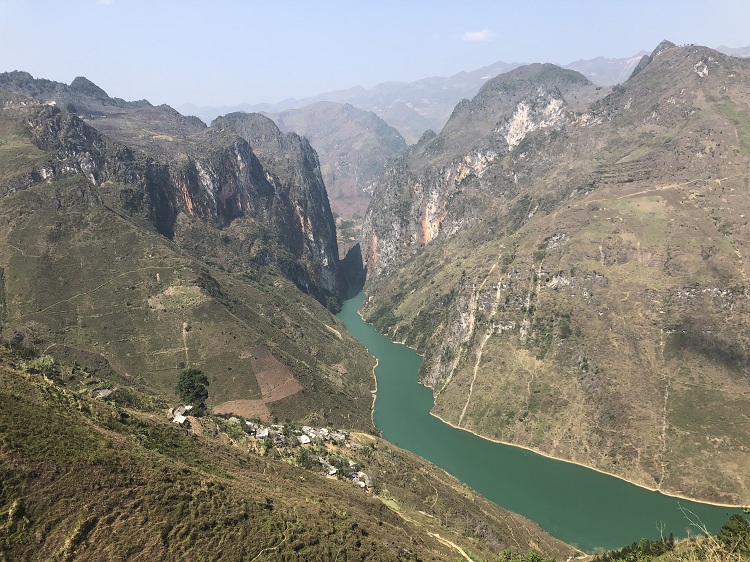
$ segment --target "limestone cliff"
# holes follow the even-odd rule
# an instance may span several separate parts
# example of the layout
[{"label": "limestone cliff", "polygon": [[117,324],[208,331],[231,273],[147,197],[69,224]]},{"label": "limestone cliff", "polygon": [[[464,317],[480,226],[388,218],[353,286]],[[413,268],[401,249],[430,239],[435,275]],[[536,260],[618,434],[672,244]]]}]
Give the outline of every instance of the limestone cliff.
[{"label": "limestone cliff", "polygon": [[475,197],[483,192],[510,201],[518,192],[517,182],[505,184],[501,190],[497,189],[497,170],[487,178],[486,173],[493,163],[518,147],[529,134],[538,130],[557,131],[576,122],[576,110],[585,102],[602,96],[603,89],[595,87],[579,73],[549,65],[536,64],[519,68],[490,80],[471,101],[465,100],[457,105],[450,119],[440,134],[428,133],[402,157],[389,166],[368,210],[361,239],[366,266],[372,278],[387,274],[422,247],[438,238],[449,238],[459,230],[472,224],[478,216],[473,206],[483,204]]},{"label": "limestone cliff", "polygon": [[[315,154],[306,141],[295,135],[286,137],[268,120],[277,139],[275,156],[267,158],[261,163],[247,140],[222,125],[210,129],[202,128],[192,134],[185,151],[172,160],[162,160],[163,150],[135,150],[105,135],[75,115],[51,105],[32,105],[23,108],[26,123],[39,147],[56,155],[4,186],[6,193],[58,177],[82,174],[95,186],[114,181],[129,186],[119,191],[118,198],[130,212],[144,214],[162,234],[172,238],[180,227],[179,215],[192,217],[219,231],[224,230],[235,220],[251,220],[267,227],[273,234],[274,244],[288,252],[288,257],[266,250],[263,259],[278,263],[283,271],[302,289],[324,302],[331,297],[338,299],[344,295],[344,285],[338,265],[335,228]],[[128,130],[118,129],[117,137],[127,139]],[[94,190],[94,197],[102,197]]]},{"label": "limestone cliff", "polygon": [[282,133],[270,119],[259,114],[234,113],[217,119],[212,124],[213,129],[229,128],[247,142],[262,164],[274,176],[268,178],[285,197],[277,203],[279,219],[279,232],[285,245],[297,256],[303,259],[307,269],[314,272],[316,284],[333,295],[343,296],[344,287],[343,278],[338,267],[338,251],[335,225],[317,155],[307,139],[294,133]]},{"label": "limestone cliff", "polygon": [[[157,390],[162,396],[173,397],[180,372],[188,366],[203,370],[210,379],[209,406],[252,416],[336,423],[346,427],[371,428],[372,365],[367,354],[322,305],[335,309],[343,293],[331,216],[312,150],[302,139],[290,138],[288,155],[277,154],[283,166],[260,160],[247,141],[229,128],[203,128],[167,149],[152,151],[145,145],[177,142],[159,138],[159,121],[152,122],[150,142],[135,149],[120,141],[127,138],[127,119],[114,139],[72,113],[48,103],[0,90],[0,335],[4,341],[76,361],[79,365]],[[171,111],[162,114],[170,127]]]}]

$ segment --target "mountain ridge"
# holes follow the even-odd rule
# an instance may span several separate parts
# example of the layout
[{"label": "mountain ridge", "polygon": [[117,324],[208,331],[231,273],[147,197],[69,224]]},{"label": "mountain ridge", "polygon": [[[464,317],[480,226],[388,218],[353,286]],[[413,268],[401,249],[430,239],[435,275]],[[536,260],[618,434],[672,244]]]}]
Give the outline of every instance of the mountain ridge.
[{"label": "mountain ridge", "polygon": [[[0,176],[4,197],[0,200],[3,319],[3,336],[33,346],[53,346],[60,357],[83,362],[125,378],[135,377],[167,397],[173,395],[179,372],[189,364],[208,372],[213,384],[209,407],[236,401],[269,417],[342,420],[362,429],[371,428],[371,387],[373,383],[369,355],[347,335],[336,337],[335,321],[313,297],[335,310],[346,289],[336,253],[335,228],[312,149],[297,136],[297,150],[283,166],[264,167],[245,140],[230,130],[202,128],[187,139],[188,150],[173,160],[165,160],[166,149],[149,152],[149,145],[171,144],[152,122],[152,138],[133,149],[120,142],[128,137],[127,123],[114,140],[71,113],[44,102],[4,92],[0,96]],[[269,392],[263,369],[295,380],[298,391],[284,397]],[[250,350],[263,348],[274,360],[258,363]],[[274,126],[267,131],[281,142],[283,135]],[[171,111],[166,111],[166,127],[171,127]],[[301,175],[290,179],[290,169]]]}]

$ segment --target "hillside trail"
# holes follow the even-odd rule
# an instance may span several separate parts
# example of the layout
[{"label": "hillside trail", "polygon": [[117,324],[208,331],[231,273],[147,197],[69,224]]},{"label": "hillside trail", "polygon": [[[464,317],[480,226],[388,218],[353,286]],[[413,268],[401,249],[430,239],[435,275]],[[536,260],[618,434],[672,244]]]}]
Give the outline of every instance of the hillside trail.
[{"label": "hillside trail", "polygon": [[[429,535],[445,546],[453,549],[459,553],[464,559],[470,562],[473,562],[474,559],[469,556],[461,547],[452,541],[443,537],[438,533],[425,530],[425,534]],[[407,522],[412,524],[416,529],[422,526],[414,519],[402,513],[400,509],[395,509],[384,502],[384,504],[402,519]],[[378,499],[383,500],[379,496]]]},{"label": "hillside trail", "polygon": [[[601,202],[605,202],[615,200],[621,200],[645,195],[654,194],[665,191],[676,190],[696,183],[707,182],[712,182],[720,185],[727,180],[744,177],[741,173],[729,176],[709,180],[703,179],[697,179],[679,183],[667,183],[638,191],[623,194],[616,197],[612,197],[588,198],[584,196],[581,200],[570,205],[573,207],[580,207],[587,204]],[[557,210],[553,215],[556,215],[561,211]]]},{"label": "hillside trail", "polygon": [[[476,358],[473,370],[473,376],[471,381],[467,398],[456,426],[461,427],[470,402],[481,362],[484,348],[487,342],[493,333],[494,329],[492,322],[497,312],[501,296],[501,286],[499,282],[496,287],[496,291],[495,298],[490,316],[488,320],[488,325],[477,349]],[[478,299],[478,293],[482,290],[495,269],[499,264],[503,255],[501,250],[497,259],[476,291],[477,297],[475,300],[475,306]]]}]

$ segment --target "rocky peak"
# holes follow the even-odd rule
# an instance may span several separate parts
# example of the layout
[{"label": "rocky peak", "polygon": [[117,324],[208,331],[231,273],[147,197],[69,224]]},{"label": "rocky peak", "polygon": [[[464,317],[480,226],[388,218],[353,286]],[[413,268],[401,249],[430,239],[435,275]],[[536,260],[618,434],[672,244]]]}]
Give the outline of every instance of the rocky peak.
[{"label": "rocky peak", "polygon": [[641,58],[639,62],[631,74],[631,78],[637,74],[645,68],[655,57],[659,55],[665,51],[676,47],[675,44],[667,40],[663,40],[652,52],[650,55],[645,55]]},{"label": "rocky peak", "polygon": [[677,45],[668,40],[664,40],[660,42],[650,55],[652,60],[663,52],[669,49],[677,47]]},{"label": "rocky peak", "polygon": [[83,76],[79,76],[74,79],[70,86],[70,90],[88,96],[104,101],[110,99],[110,96],[101,88]]},{"label": "rocky peak", "polygon": [[336,238],[336,229],[317,155],[307,139],[294,133],[282,133],[272,120],[260,114],[232,113],[214,120],[210,129],[232,131],[248,143],[266,171],[270,174],[269,180],[286,194],[286,203],[277,209],[282,214],[288,227],[280,233],[294,253],[305,260],[309,269],[313,269],[321,287],[332,294],[342,296],[345,284],[338,266],[338,248]]},{"label": "rocky peak", "polygon": [[460,102],[443,130],[437,135],[426,135],[396,162],[392,163],[376,192],[367,214],[361,240],[369,273],[374,275],[385,274],[404,259],[437,238],[447,238],[474,222],[476,215],[474,207],[497,183],[485,178],[489,170],[507,154],[520,148],[526,139],[535,132],[558,130],[575,121],[576,108],[587,105],[589,101],[605,95],[607,91],[594,85],[580,73],[548,64],[534,64],[517,68],[487,82],[473,99]]}]

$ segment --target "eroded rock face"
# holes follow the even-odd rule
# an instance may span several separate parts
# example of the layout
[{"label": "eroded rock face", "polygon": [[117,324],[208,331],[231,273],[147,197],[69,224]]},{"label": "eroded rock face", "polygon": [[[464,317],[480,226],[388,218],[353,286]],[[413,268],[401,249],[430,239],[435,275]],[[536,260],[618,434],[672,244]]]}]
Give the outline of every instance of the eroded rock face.
[{"label": "eroded rock face", "polygon": [[[369,355],[346,333],[331,327],[335,319],[310,297],[300,293],[295,284],[333,309],[341,289],[336,278],[338,263],[321,264],[319,248],[325,248],[327,230],[319,230],[308,210],[324,192],[322,184],[302,185],[308,170],[298,171],[292,161],[288,179],[261,163],[246,140],[230,130],[204,129],[178,141],[183,150],[168,160],[162,157],[166,150],[153,152],[126,146],[63,108],[0,90],[0,300],[5,311],[2,336],[15,344],[54,350],[55,359],[77,362],[93,372],[138,379],[170,400],[181,372],[190,364],[211,376],[211,406],[228,402],[266,399],[262,375],[248,360],[247,350],[261,346],[291,371],[303,390],[283,399],[263,403],[268,415],[297,420],[317,415],[365,429],[371,426],[371,367]],[[170,143],[156,122],[149,143]]]},{"label": "eroded rock face", "polygon": [[308,267],[315,272],[318,284],[329,293],[341,296],[344,289],[343,278],[338,267],[338,251],[335,225],[317,155],[307,139],[294,133],[282,133],[270,119],[259,114],[234,113],[218,119],[212,124],[212,128],[228,127],[247,141],[263,166],[272,175],[266,177],[285,198],[276,206],[281,234],[285,242],[295,255],[302,257]]},{"label": "eroded rock face", "polygon": [[451,118],[439,135],[427,134],[400,159],[388,168],[368,210],[361,239],[369,274],[375,277],[387,274],[420,248],[438,238],[449,238],[456,232],[472,224],[476,216],[472,206],[478,202],[467,192],[494,189],[495,178],[484,178],[492,163],[519,146],[528,135],[534,131],[559,129],[575,121],[575,109],[583,100],[595,98],[603,94],[579,73],[548,65],[536,64],[514,70],[489,81],[471,101],[465,100],[456,107]]},{"label": "eroded rock face", "polygon": [[[252,219],[270,229],[277,244],[288,253],[290,257],[276,256],[272,250],[266,253],[266,262],[283,261],[282,270],[302,289],[325,303],[329,297],[342,298],[346,286],[339,270],[335,227],[316,156],[306,140],[293,134],[283,135],[268,118],[260,116],[236,117],[247,125],[244,129],[247,139],[224,123],[194,133],[185,143],[187,150],[171,160],[153,157],[147,152],[136,151],[104,135],[75,115],[51,105],[23,104],[16,99],[8,110],[23,111],[25,123],[39,147],[56,155],[24,176],[17,178],[4,187],[6,192],[22,189],[39,182],[66,176],[84,175],[95,188],[111,181],[130,186],[119,193],[128,211],[145,215],[159,232],[170,238],[175,235],[175,225],[180,214],[197,219],[216,229],[225,229],[238,219]],[[86,197],[101,202],[98,190],[94,189]],[[256,153],[248,140],[257,146]]]}]

